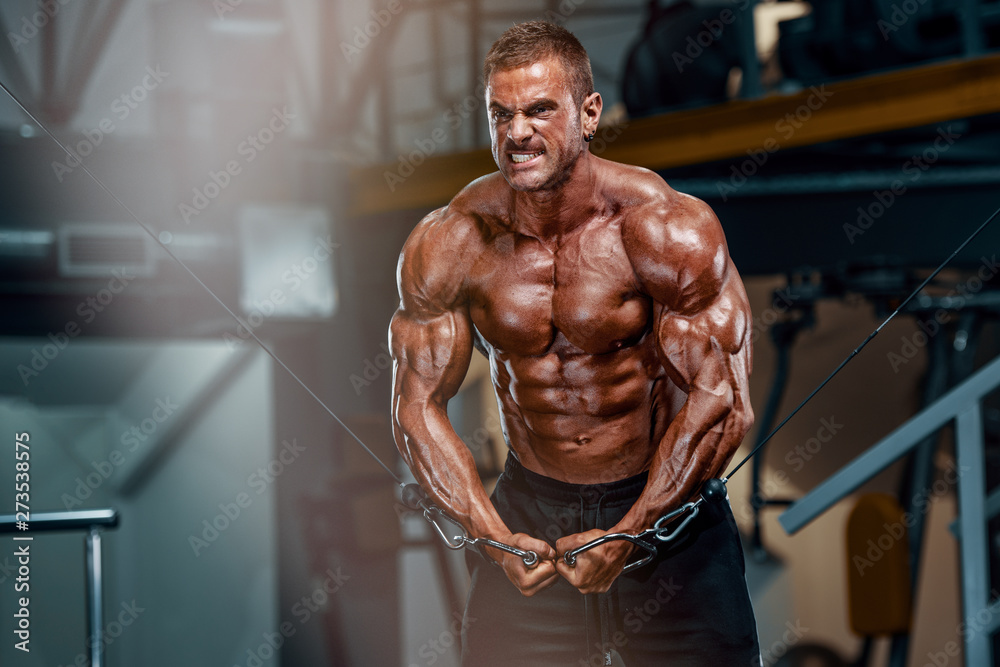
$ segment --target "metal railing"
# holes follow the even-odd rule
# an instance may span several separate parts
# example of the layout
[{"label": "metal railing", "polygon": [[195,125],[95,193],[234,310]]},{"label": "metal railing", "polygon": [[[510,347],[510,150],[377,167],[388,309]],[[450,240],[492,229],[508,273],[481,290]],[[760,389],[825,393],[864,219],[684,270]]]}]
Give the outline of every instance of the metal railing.
[{"label": "metal railing", "polygon": [[992,665],[992,637],[1000,626],[1000,614],[990,613],[989,619],[980,630],[976,617],[986,610],[992,610],[990,599],[987,522],[1000,511],[1000,489],[986,497],[985,462],[982,399],[1000,384],[1000,358],[997,358],[895,430],[826,480],[780,515],[779,522],[789,534],[793,534],[917,446],[928,436],[954,421],[957,461],[959,472],[957,482],[962,587],[963,637],[966,665]]},{"label": "metal railing", "polygon": [[32,513],[27,530],[19,530],[17,524],[22,522],[16,520],[14,514],[0,515],[0,534],[15,533],[20,537],[14,539],[32,540],[35,533],[51,532],[86,531],[85,548],[85,558],[87,577],[87,624],[91,667],[104,667],[104,643],[101,639],[103,623],[103,588],[101,531],[105,529],[115,529],[120,519],[116,509],[99,509]]}]

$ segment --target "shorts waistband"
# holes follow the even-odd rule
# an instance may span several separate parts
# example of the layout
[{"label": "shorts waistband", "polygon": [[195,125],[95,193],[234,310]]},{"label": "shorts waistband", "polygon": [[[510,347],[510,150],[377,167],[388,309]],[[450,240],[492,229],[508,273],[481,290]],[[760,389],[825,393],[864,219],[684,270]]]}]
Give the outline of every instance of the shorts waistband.
[{"label": "shorts waistband", "polygon": [[527,490],[536,498],[554,502],[570,502],[577,506],[582,499],[585,504],[601,501],[602,507],[619,501],[632,503],[644,489],[648,478],[648,471],[620,480],[605,483],[585,484],[575,484],[561,481],[536,473],[525,468],[512,452],[508,452],[502,477],[514,486]]}]

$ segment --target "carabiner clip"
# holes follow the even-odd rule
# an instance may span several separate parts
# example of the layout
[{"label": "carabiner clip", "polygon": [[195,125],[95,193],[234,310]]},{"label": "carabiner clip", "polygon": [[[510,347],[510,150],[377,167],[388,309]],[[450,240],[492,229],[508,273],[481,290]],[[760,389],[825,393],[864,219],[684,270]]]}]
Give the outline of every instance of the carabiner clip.
[{"label": "carabiner clip", "polygon": [[[677,509],[665,515],[656,521],[653,528],[649,531],[658,541],[665,542],[670,542],[677,538],[684,530],[687,526],[699,513],[699,506],[702,502],[699,497],[699,501],[689,502]],[[681,521],[672,531],[668,524],[679,516],[687,512],[691,513]]]},{"label": "carabiner clip", "polygon": [[[464,528],[456,521],[436,507],[432,506],[423,510],[423,516],[433,527],[447,547],[452,550],[458,550],[463,548],[469,540]],[[456,526],[461,530],[461,534],[450,537],[446,535],[440,524],[436,521],[436,517],[441,517]]]},{"label": "carabiner clip", "polygon": [[[482,544],[513,554],[521,558],[526,567],[531,568],[538,564],[539,558],[537,553],[533,551],[528,551],[487,538],[470,539],[466,530],[459,522],[431,503],[419,486],[414,484],[403,486],[403,502],[413,510],[422,510],[423,517],[431,524],[438,535],[447,547],[452,550],[457,550],[468,547],[475,548]],[[438,519],[439,517],[458,528],[459,534],[451,536],[447,534]]]}]

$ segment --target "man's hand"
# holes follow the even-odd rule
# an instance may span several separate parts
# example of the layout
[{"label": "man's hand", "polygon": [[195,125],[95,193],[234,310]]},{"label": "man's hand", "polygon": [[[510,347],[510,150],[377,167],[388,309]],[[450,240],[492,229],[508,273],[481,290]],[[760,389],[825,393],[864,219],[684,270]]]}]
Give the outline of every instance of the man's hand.
[{"label": "man's hand", "polygon": [[530,597],[554,584],[559,577],[553,562],[556,558],[556,551],[550,544],[519,532],[496,540],[526,551],[533,551],[539,556],[537,564],[529,568],[518,556],[487,547],[490,553],[502,567],[507,577],[524,596]]},{"label": "man's hand", "polygon": [[564,554],[595,539],[614,531],[594,530],[571,535],[559,539],[556,544],[558,555],[555,565],[556,571],[583,594],[606,592],[617,577],[621,574],[633,547],[628,542],[616,540],[589,550],[577,556],[574,567],[567,565],[563,559]]}]

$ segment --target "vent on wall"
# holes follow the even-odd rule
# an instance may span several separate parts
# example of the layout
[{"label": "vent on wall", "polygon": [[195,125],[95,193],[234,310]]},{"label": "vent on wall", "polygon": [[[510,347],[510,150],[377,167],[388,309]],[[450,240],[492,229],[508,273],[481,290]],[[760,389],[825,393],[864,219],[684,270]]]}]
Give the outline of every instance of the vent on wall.
[{"label": "vent on wall", "polygon": [[58,253],[59,275],[66,277],[100,277],[110,275],[114,272],[126,272],[139,276],[152,276],[155,271],[154,245],[152,239],[142,230],[131,224],[101,223],[66,223],[59,228]]}]

